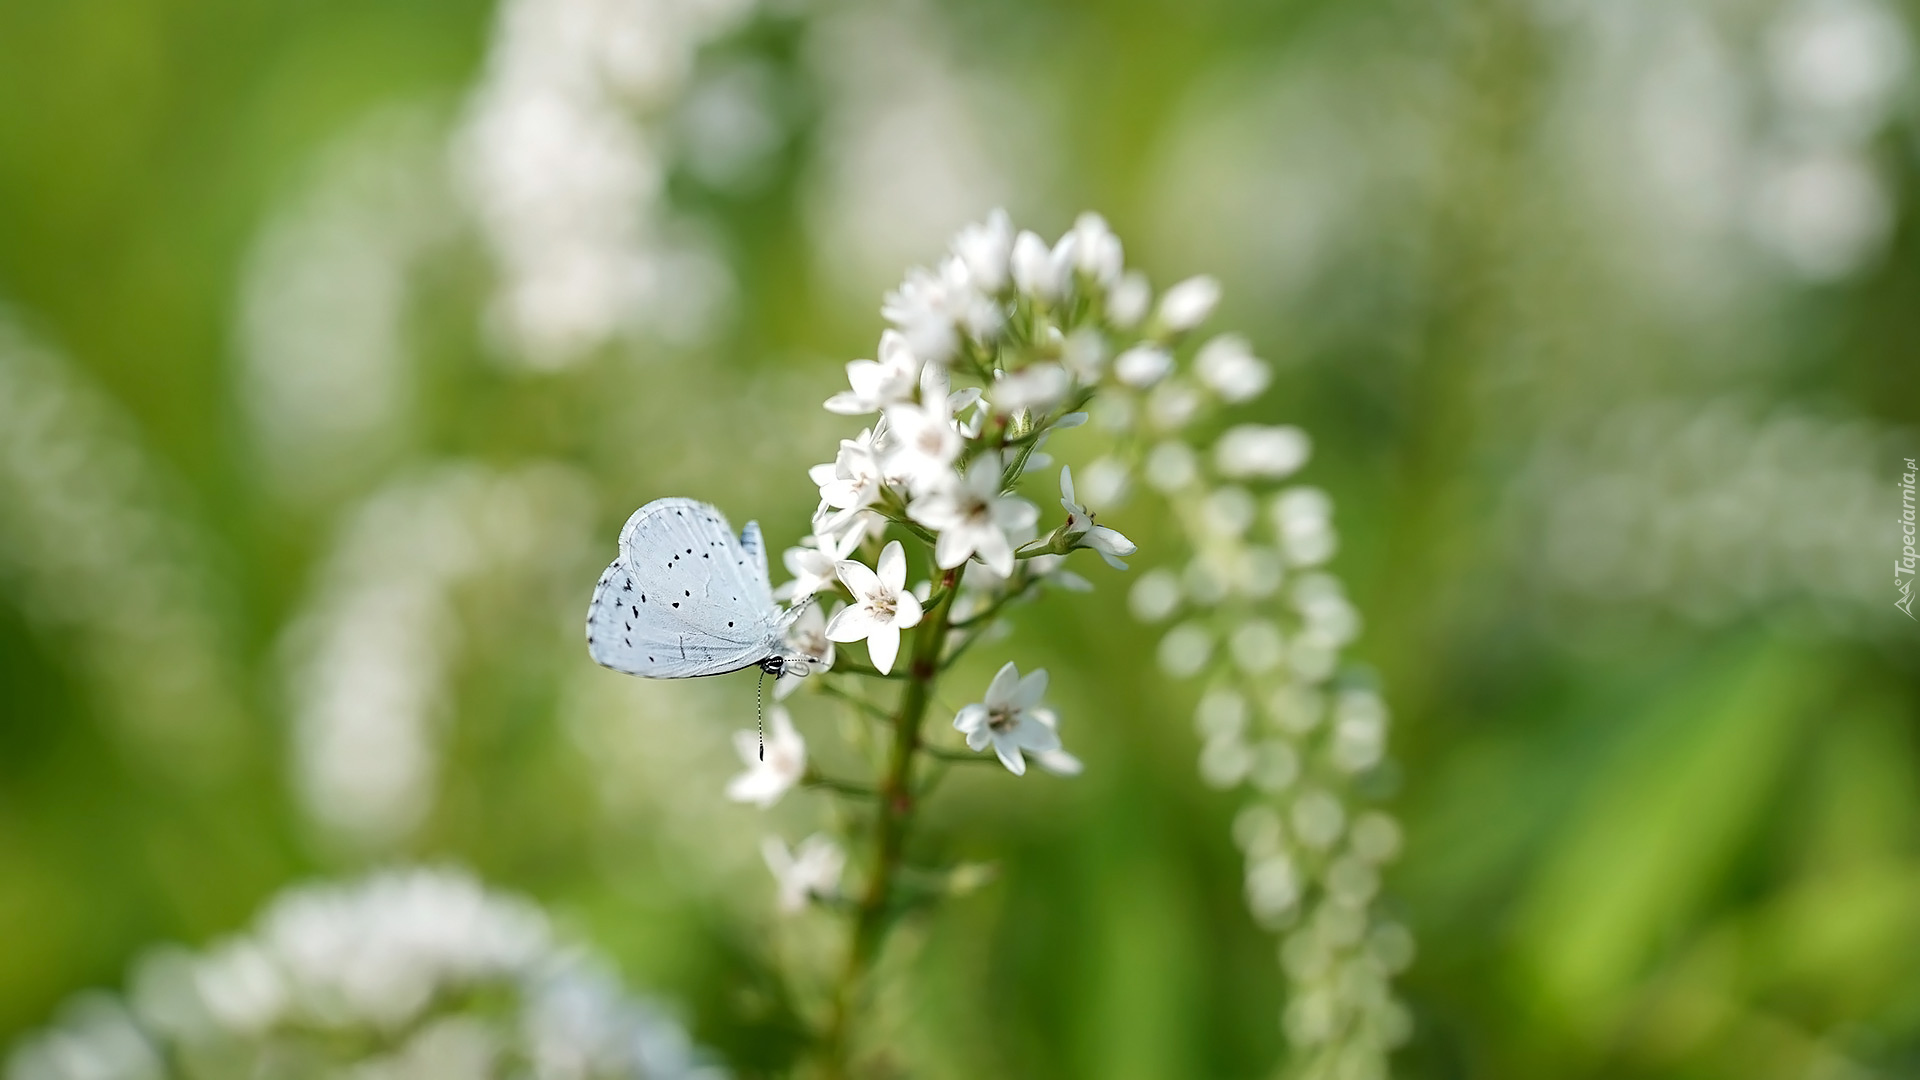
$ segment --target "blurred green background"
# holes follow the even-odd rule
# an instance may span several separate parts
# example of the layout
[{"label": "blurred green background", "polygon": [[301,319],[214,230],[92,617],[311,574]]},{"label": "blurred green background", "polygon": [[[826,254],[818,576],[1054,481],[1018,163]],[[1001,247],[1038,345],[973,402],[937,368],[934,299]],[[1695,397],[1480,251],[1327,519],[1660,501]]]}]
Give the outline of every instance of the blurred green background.
[{"label": "blurred green background", "polygon": [[[0,5],[0,1044],[44,1023],[76,989],[117,986],[143,945],[229,934],[285,883],[408,859],[453,860],[545,902],[747,1076],[780,1070],[796,1038],[792,1006],[765,965],[774,933],[757,813],[721,800],[746,684],[655,686],[594,668],[580,643],[579,613],[627,512],[661,494],[695,495],[792,543],[815,501],[803,471],[854,429],[817,408],[878,337],[880,292],[993,205],[1051,236],[1098,208],[1158,283],[1210,271],[1227,287],[1222,317],[1281,370],[1253,418],[1306,426],[1317,449],[1307,477],[1336,498],[1343,575],[1368,626],[1355,656],[1375,669],[1394,712],[1392,809],[1408,833],[1387,901],[1421,945],[1403,985],[1416,1033],[1394,1064],[1406,1077],[1920,1077],[1920,629],[1893,607],[1902,460],[1920,454],[1920,155],[1911,7],[1877,0],[1462,0],[1446,3],[522,3],[12,2]],[[1035,606],[959,686],[1011,658],[1048,667],[1083,778],[967,776],[929,814],[929,850],[1005,862],[999,882],[929,923],[898,1036],[930,1076],[1264,1077],[1283,1054],[1275,945],[1244,913],[1230,799],[1200,782],[1190,689],[1157,673],[1152,632],[1127,618],[1123,580],[1100,574],[1098,592]],[[1154,566],[1176,534],[1142,507],[1109,514]],[[792,839],[822,820],[817,802],[790,795],[771,822]],[[1054,448],[1076,464],[1099,450],[1095,434]]]}]

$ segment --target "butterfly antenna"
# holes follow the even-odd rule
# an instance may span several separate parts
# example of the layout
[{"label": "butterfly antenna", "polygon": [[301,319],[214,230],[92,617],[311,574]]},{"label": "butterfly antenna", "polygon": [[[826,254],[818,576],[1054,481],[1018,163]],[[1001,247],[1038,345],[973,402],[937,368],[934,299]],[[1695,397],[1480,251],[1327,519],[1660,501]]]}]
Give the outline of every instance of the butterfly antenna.
[{"label": "butterfly antenna", "polygon": [[763,669],[756,681],[756,723],[759,735],[759,760],[765,761],[764,733],[763,692],[765,673]]}]

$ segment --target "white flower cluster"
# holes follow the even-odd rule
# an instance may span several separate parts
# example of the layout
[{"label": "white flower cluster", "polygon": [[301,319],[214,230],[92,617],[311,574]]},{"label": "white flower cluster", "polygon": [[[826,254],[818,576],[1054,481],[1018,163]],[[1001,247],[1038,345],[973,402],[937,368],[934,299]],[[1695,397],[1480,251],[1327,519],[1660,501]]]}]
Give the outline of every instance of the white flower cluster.
[{"label": "white flower cluster", "polygon": [[[1026,477],[1053,465],[1043,448],[1052,433],[1086,423],[1084,407],[1102,397],[1130,412],[1146,401],[1155,411],[1193,413],[1207,400],[1245,401],[1265,389],[1269,371],[1239,338],[1221,337],[1200,347],[1198,385],[1175,375],[1176,355],[1220,299],[1215,281],[1197,277],[1170,288],[1155,305],[1145,276],[1125,268],[1121,243],[1098,215],[1088,213],[1050,244],[998,213],[961,231],[936,267],[916,269],[884,301],[888,322],[874,357],[847,365],[848,387],[824,402],[832,414],[877,418],[809,473],[820,494],[812,535],[784,555],[793,578],[779,593],[794,602],[819,598],[797,627],[794,648],[833,663],[833,645],[864,641],[871,668],[841,666],[841,672],[928,681],[962,652],[997,631],[1001,610],[1047,584],[1080,591],[1092,587],[1063,564],[1072,551],[1087,549],[1118,570],[1136,546],[1089,507],[1122,498],[1112,459],[1096,465],[1079,487],[1065,466],[1058,471],[1060,520],[1043,533],[1041,507],[1020,493]],[[980,697],[952,719],[968,750],[994,754],[1009,771],[1021,776],[1030,761],[1055,774],[1076,775],[1082,764],[1061,746],[1058,715],[1041,704],[1048,676],[1007,663]],[[739,741],[748,769],[730,788],[731,797],[767,806],[807,776],[805,745],[783,710],[775,710],[773,741],[762,759],[757,738]],[[1305,458],[1305,441],[1294,429],[1249,427],[1234,431],[1220,451],[1222,468],[1238,477],[1284,474]],[[831,895],[837,887],[841,857],[796,858],[781,847],[768,855],[789,896]],[[945,632],[937,647],[901,665],[903,636],[932,618]],[[916,541],[929,579],[910,585],[909,544]],[[793,867],[806,865],[816,873],[795,883]]]},{"label": "white flower cluster", "polygon": [[683,1028],[653,1004],[626,994],[603,961],[557,941],[544,914],[530,902],[489,892],[467,874],[440,868],[388,871],[354,884],[295,887],[272,902],[251,932],[197,953],[177,948],[159,950],[138,963],[126,1001],[98,993],[75,1000],[56,1026],[23,1039],[7,1060],[6,1080],[158,1080],[162,1077],[210,1080],[264,1075],[483,1078],[506,1074],[563,1080],[718,1080],[725,1075],[693,1046]]},{"label": "white flower cluster", "polygon": [[752,8],[750,0],[510,0],[499,7],[484,79],[474,92],[455,149],[461,180],[502,277],[491,311],[491,329],[511,355],[539,368],[565,367],[639,323],[668,338],[697,337],[732,283],[715,254],[669,228],[664,206],[665,163],[658,114],[685,88],[699,48],[743,20]]},{"label": "white flower cluster", "polygon": [[[1309,460],[1310,441],[1298,427],[1212,423],[1222,408],[1248,402],[1267,390],[1272,372],[1244,339],[1230,334],[1189,342],[1221,298],[1211,278],[1176,284],[1154,304],[1146,281],[1121,269],[1118,242],[1090,215],[1051,248],[1029,233],[1012,243],[1010,276],[1038,312],[1068,314],[1040,332],[1056,345],[1064,396],[1097,384],[1092,414],[1113,436],[1114,448],[1084,469],[1080,487],[1092,502],[1118,507],[1140,484],[1164,499],[1193,554],[1184,566],[1147,570],[1129,592],[1131,608],[1145,623],[1172,623],[1160,641],[1159,663],[1173,677],[1206,677],[1210,685],[1199,705],[1202,777],[1216,787],[1244,790],[1250,797],[1233,830],[1247,861],[1246,898],[1258,921],[1284,934],[1281,956],[1291,987],[1284,1025],[1306,1076],[1384,1076],[1387,1052],[1407,1035],[1408,1017],[1391,995],[1390,978],[1411,961],[1411,935],[1372,912],[1381,868],[1398,851],[1399,827],[1388,814],[1354,808],[1356,786],[1385,759],[1388,714],[1380,694],[1342,675],[1340,653],[1359,634],[1359,615],[1325,565],[1337,551],[1331,500],[1322,489],[1287,482]],[[999,235],[990,225],[964,234],[942,272],[912,278],[890,309],[905,334],[955,364],[981,349],[981,326],[995,326],[965,284],[974,258],[994,267]],[[1069,476],[1063,474],[1063,504],[1076,524],[1084,512]],[[1010,320],[1018,333],[1024,306]]]}]

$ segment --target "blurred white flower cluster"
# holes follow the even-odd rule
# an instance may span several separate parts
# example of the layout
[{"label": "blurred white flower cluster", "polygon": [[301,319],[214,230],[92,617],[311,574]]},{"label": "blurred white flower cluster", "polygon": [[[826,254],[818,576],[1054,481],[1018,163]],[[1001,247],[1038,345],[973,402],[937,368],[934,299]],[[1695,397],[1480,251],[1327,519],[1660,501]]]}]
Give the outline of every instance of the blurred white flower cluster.
[{"label": "blurred white flower cluster", "polygon": [[500,280],[490,313],[490,328],[508,355],[541,369],[566,366],[638,325],[669,339],[695,338],[726,299],[731,280],[716,253],[670,221],[662,206],[666,167],[662,146],[664,106],[685,91],[699,48],[745,19],[752,0],[510,0],[500,6],[483,81],[473,94],[455,147],[459,177],[497,263]]},{"label": "blurred white flower cluster", "polygon": [[1754,237],[1801,277],[1821,282],[1843,277],[1865,267],[1884,250],[1898,216],[1897,190],[1887,177],[1876,143],[1898,111],[1909,86],[1911,48],[1906,20],[1896,6],[1878,0],[1793,0],[1782,5],[1766,30],[1766,78],[1771,95],[1769,125],[1758,151],[1761,172],[1750,202],[1747,224]]},{"label": "blurred white flower cluster", "polygon": [[211,540],[191,525],[184,494],[144,445],[133,423],[78,368],[31,338],[0,309],[0,572],[36,630],[72,637],[87,679],[125,740],[129,759],[173,778],[200,782],[218,775],[234,758],[243,723],[223,595]]},{"label": "blurred white flower cluster", "polygon": [[462,648],[461,592],[482,584],[499,593],[570,564],[561,556],[584,535],[590,512],[587,483],[567,467],[535,464],[500,473],[474,464],[451,464],[400,478],[376,491],[350,514],[317,577],[312,597],[290,625],[281,642],[292,715],[295,783],[304,808],[329,838],[363,849],[379,850],[409,836],[430,811],[437,787],[442,722],[453,666]]},{"label": "blurred white flower cluster", "polygon": [[454,235],[457,218],[448,197],[443,130],[424,110],[400,108],[379,111],[324,148],[309,180],[274,210],[250,245],[239,290],[234,334],[243,394],[269,495],[288,500],[347,491],[402,451],[418,393],[407,323],[425,261]]},{"label": "blurred white flower cluster", "polygon": [[24,1039],[7,1060],[6,1080],[220,1080],[246,1077],[485,1078],[508,1075],[557,1080],[719,1080],[723,1075],[659,1006],[626,993],[606,962],[559,940],[541,909],[525,900],[490,892],[465,873],[441,868],[386,871],[355,883],[310,885],[289,890],[271,902],[251,932],[195,952],[175,947],[154,951],[137,964],[125,1000],[99,992],[74,999],[55,1026]]},{"label": "blurred white flower cluster", "polygon": [[1765,412],[1734,398],[1707,401],[1653,400],[1613,410],[1584,438],[1566,438],[1544,449],[1514,488],[1515,540],[1524,549],[1560,612],[1571,597],[1604,609],[1666,609],[1698,623],[1715,624],[1796,604],[1834,630],[1855,631],[1885,623],[1883,559],[1889,490],[1876,469],[1898,460],[1891,433],[1870,421],[1781,409]]},{"label": "blurred white flower cluster", "polygon": [[[1384,1077],[1387,1052],[1409,1035],[1409,1018],[1391,993],[1391,978],[1411,962],[1412,936],[1374,911],[1382,868],[1397,855],[1401,831],[1391,815],[1359,806],[1356,786],[1385,760],[1389,711],[1377,690],[1341,675],[1340,651],[1357,636],[1361,622],[1337,579],[1322,568],[1337,546],[1327,494],[1298,484],[1260,495],[1238,482],[1232,448],[1238,428],[1223,433],[1209,455],[1159,431],[1142,464],[1147,483],[1170,501],[1195,554],[1185,568],[1156,568],[1141,576],[1130,596],[1131,609],[1145,623],[1174,622],[1159,642],[1159,663],[1170,674],[1207,682],[1195,714],[1202,778],[1215,787],[1243,791],[1248,799],[1234,821],[1234,839],[1246,858],[1246,899],[1256,920],[1282,934],[1281,961],[1291,986],[1284,1026],[1307,1077]],[[1305,461],[1304,444],[1297,453],[1273,454],[1266,477],[1281,478]],[[1184,465],[1176,472],[1164,463],[1177,457]]]},{"label": "blurred white flower cluster", "polygon": [[1590,162],[1588,198],[1622,211],[1622,230],[1641,248],[1631,265],[1658,285],[1703,298],[1724,294],[1729,281],[1687,281],[1687,277],[1739,276],[1741,248],[1752,244],[1792,277],[1815,284],[1840,280],[1870,268],[1886,249],[1899,214],[1897,186],[1889,178],[1888,129],[1898,122],[1911,82],[1911,33],[1900,7],[1881,0],[1785,0],[1752,8],[1583,0],[1565,5],[1557,31],[1576,64],[1569,64],[1553,123],[1582,146],[1571,147]]}]

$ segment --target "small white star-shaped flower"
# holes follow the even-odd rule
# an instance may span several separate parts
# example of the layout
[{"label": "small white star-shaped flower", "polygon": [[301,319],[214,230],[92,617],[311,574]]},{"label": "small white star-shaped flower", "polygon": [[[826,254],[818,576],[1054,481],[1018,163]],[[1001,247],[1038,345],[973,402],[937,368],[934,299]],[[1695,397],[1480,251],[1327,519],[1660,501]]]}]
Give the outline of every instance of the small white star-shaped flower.
[{"label": "small white star-shaped flower", "polygon": [[902,284],[885,296],[882,309],[883,316],[902,331],[916,354],[934,363],[944,364],[952,357],[960,342],[952,312],[949,285],[939,274],[922,267],[910,270]]},{"label": "small white star-shaped flower", "polygon": [[774,591],[774,598],[796,602],[832,587],[836,580],[836,564],[847,557],[858,545],[863,537],[861,530],[850,530],[841,535],[817,534],[804,540],[801,545],[786,549],[781,560],[793,579]]},{"label": "small white star-shaped flower", "polygon": [[944,483],[951,474],[952,466],[964,448],[965,437],[953,421],[953,410],[959,403],[948,392],[948,384],[943,374],[930,368],[923,377],[920,403],[891,406],[885,411],[890,447],[885,463],[887,474],[917,493]]},{"label": "small white star-shaped flower", "polygon": [[853,595],[853,603],[835,614],[826,626],[826,637],[836,642],[867,641],[869,654],[876,669],[884,674],[890,672],[899,649],[901,631],[917,625],[923,616],[922,604],[905,586],[906,566],[903,548],[897,539],[886,545],[877,562],[877,572],[854,560],[842,560],[836,567],[839,578]]},{"label": "small white star-shaped flower", "polygon": [[1096,523],[1096,515],[1085,506],[1077,502],[1070,467],[1063,465],[1060,478],[1061,504],[1068,516],[1064,527],[1067,536],[1075,538],[1075,547],[1085,547],[1096,551],[1112,567],[1123,570],[1128,567],[1118,557],[1132,555],[1137,551],[1137,546],[1120,532]]},{"label": "small white star-shaped flower", "polygon": [[772,836],[765,837],[762,846],[763,857],[777,883],[777,906],[782,912],[793,913],[804,909],[809,899],[830,897],[837,894],[846,859],[845,854],[832,840],[820,834],[812,834],[790,851],[784,841]]},{"label": "small white star-shaped flower", "polygon": [[827,529],[834,531],[856,512],[877,502],[886,477],[877,446],[879,438],[873,429],[866,429],[856,439],[842,440],[835,462],[812,466],[808,475],[818,487],[822,503],[841,512],[829,519]]},{"label": "small white star-shaped flower", "polygon": [[965,475],[915,500],[908,508],[909,517],[939,533],[934,559],[943,570],[958,567],[975,555],[1002,577],[1011,575],[1015,558],[1009,535],[1033,528],[1038,516],[1037,508],[1022,498],[1001,493],[1002,462],[998,452],[988,452],[974,459]]},{"label": "small white star-shaped flower", "polygon": [[997,304],[976,283],[967,263],[959,254],[942,259],[937,270],[912,269],[899,287],[885,296],[881,314],[902,331],[915,355],[934,365],[946,364],[959,348],[962,332],[982,341],[995,335],[1003,316]]},{"label": "small white star-shaped flower", "polygon": [[736,751],[747,765],[747,771],[736,776],[727,784],[726,797],[733,801],[754,804],[764,809],[772,806],[802,778],[806,767],[806,747],[803,739],[794,727],[785,708],[777,705],[769,709],[770,731],[765,744],[765,757],[760,757],[760,736],[755,731],[736,731],[733,738]]},{"label": "small white star-shaped flower", "polygon": [[1051,250],[1038,235],[1030,231],[1023,231],[1015,238],[1010,257],[1011,275],[1022,292],[1048,303],[1061,299],[1070,288],[1077,244],[1076,236],[1069,231]]},{"label": "small white star-shaped flower", "polygon": [[972,284],[983,293],[996,294],[1005,288],[1009,280],[1009,263],[1014,235],[1009,217],[1003,209],[994,209],[983,223],[970,224],[959,232],[953,242],[953,250],[967,269]]},{"label": "small white star-shaped flower", "polygon": [[876,360],[858,359],[845,365],[851,389],[836,394],[824,403],[827,411],[843,415],[858,415],[878,412],[889,405],[910,400],[919,375],[920,364],[903,335],[894,329],[883,331]]},{"label": "small white star-shaped flower", "polygon": [[776,680],[774,694],[775,700],[784,700],[799,688],[802,678],[817,671],[831,670],[835,657],[834,642],[825,635],[828,617],[816,602],[807,606],[788,629],[785,638],[790,674],[799,677],[782,677]]},{"label": "small white star-shaped flower", "polygon": [[1052,771],[1071,774],[1079,771],[1079,762],[1063,751],[1057,732],[1057,720],[1052,711],[1039,705],[1049,681],[1044,668],[1021,677],[1014,662],[1008,662],[1000,669],[988,687],[984,701],[964,706],[955,717],[954,727],[966,736],[968,747],[977,752],[991,745],[1004,766],[1016,775],[1023,775],[1027,765],[1022,751],[1029,753]]}]

